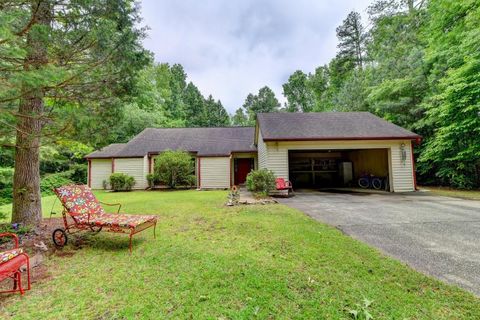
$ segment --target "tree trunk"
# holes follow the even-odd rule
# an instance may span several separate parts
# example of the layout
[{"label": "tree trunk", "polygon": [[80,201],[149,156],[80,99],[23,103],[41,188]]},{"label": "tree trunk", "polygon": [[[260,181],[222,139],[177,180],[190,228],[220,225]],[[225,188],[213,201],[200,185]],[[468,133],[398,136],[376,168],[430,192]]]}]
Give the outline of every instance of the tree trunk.
[{"label": "tree trunk", "polygon": [[[40,184],[40,160],[39,155],[40,139],[43,122],[42,117],[44,109],[44,93],[41,86],[29,85],[27,80],[22,86],[23,96],[20,102],[17,118],[15,164],[13,191],[13,203],[12,222],[21,223],[26,226],[35,227],[39,224],[42,218]],[[34,23],[27,36],[26,48],[28,52],[24,62],[24,70],[28,72],[40,69],[48,63],[47,49],[48,39],[45,35],[45,28],[49,28],[51,18],[50,5],[48,1],[33,1],[31,11],[35,16]]]},{"label": "tree trunk", "polygon": [[41,121],[38,117],[43,110],[43,101],[41,97],[26,99],[21,102],[19,109],[19,114],[29,116],[18,119],[17,129],[14,178],[13,191],[13,207],[12,222],[21,223],[28,226],[35,227],[40,223],[42,216],[41,204],[39,159],[39,152],[41,128]]}]

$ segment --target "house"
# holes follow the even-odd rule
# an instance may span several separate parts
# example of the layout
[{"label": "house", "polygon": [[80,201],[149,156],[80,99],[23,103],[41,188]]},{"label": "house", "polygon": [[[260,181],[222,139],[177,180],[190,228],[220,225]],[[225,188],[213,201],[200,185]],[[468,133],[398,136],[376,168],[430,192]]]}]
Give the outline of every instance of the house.
[{"label": "house", "polygon": [[180,128],[148,128],[125,144],[113,144],[88,155],[88,184],[93,188],[101,188],[112,172],[121,172],[133,176],[137,183],[135,188],[142,189],[147,187],[146,175],[153,171],[155,156],[166,150],[184,150],[190,152],[195,160],[195,171],[198,189],[208,189],[227,188],[244,183],[247,175],[251,170],[266,168],[272,170],[277,177],[282,177],[292,181],[294,187],[328,188],[355,185],[358,178],[366,173],[385,178],[389,190],[393,192],[415,191],[416,186],[413,153],[413,143],[420,143],[420,136],[367,112],[324,112],[322,113],[269,113],[257,114],[256,127]]}]

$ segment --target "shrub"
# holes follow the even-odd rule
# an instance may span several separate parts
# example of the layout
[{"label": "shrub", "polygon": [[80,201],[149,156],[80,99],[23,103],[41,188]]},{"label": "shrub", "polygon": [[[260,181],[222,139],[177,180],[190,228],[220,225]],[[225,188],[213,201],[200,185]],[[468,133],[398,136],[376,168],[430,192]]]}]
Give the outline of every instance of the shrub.
[{"label": "shrub", "polygon": [[154,171],[160,182],[172,188],[179,186],[190,186],[195,185],[194,164],[193,160],[190,154],[184,151],[173,151],[169,150],[164,152],[156,158]]},{"label": "shrub", "polygon": [[6,204],[11,202],[13,193],[12,192],[14,168],[6,167],[4,168],[0,167],[0,205]]},{"label": "shrub", "polygon": [[72,173],[71,171],[67,171],[65,172],[57,173],[45,175],[45,176],[41,178],[40,184],[40,188],[42,193],[42,195],[52,195],[53,193],[53,189],[64,185],[74,184],[74,181],[71,180],[70,177]]},{"label": "shrub", "polygon": [[71,172],[70,179],[76,183],[81,184],[86,184],[87,182],[87,178],[88,166],[85,164],[74,164],[71,166],[71,170],[68,170]]},{"label": "shrub", "polygon": [[258,170],[254,170],[250,172],[247,176],[246,180],[247,188],[250,191],[257,193],[261,193],[267,195],[271,190],[275,189],[275,177],[273,172],[269,170],[265,169]]},{"label": "shrub", "polygon": [[13,183],[13,179],[14,169],[9,167],[0,167],[0,188],[3,187],[11,186]]},{"label": "shrub", "polygon": [[157,174],[153,173],[148,173],[146,177],[148,184],[149,188],[152,188],[157,185],[161,183],[159,176]]},{"label": "shrub", "polygon": [[115,191],[130,191],[135,184],[135,179],[131,176],[121,173],[115,173],[111,174],[109,179],[111,188]]}]

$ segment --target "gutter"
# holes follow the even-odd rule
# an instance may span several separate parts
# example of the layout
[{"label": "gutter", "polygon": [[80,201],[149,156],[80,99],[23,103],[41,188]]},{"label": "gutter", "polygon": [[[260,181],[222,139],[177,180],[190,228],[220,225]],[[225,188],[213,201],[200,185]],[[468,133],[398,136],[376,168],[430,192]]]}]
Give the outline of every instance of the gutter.
[{"label": "gutter", "polygon": [[384,137],[329,137],[327,138],[323,137],[301,138],[297,137],[279,138],[263,138],[263,142],[286,141],[349,141],[356,140],[354,141],[361,140],[413,140],[418,141],[422,139],[422,137],[418,135],[413,136],[395,137],[394,136]]}]

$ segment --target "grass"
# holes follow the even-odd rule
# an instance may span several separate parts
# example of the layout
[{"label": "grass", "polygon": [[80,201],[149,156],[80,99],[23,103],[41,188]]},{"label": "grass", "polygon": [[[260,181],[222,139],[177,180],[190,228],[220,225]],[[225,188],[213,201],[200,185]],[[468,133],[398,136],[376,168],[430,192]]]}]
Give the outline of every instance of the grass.
[{"label": "grass", "polygon": [[480,200],[480,190],[464,190],[454,189],[446,187],[434,187],[427,186],[423,187],[420,187],[420,189],[425,190],[427,190],[433,194],[443,196],[454,197],[458,198],[476,200]]},{"label": "grass", "polygon": [[[169,318],[224,319],[349,319],[349,309],[359,309],[364,299],[374,300],[367,310],[377,319],[480,319],[480,300],[467,292],[425,276],[330,227],[314,221],[300,212],[282,205],[224,207],[227,192],[178,191],[168,192],[96,193],[100,199],[107,202],[122,202],[126,212],[156,214],[160,217],[156,241],[151,230],[139,234],[132,255],[128,255],[128,237],[105,233],[87,237],[87,245],[68,258],[53,256],[47,262],[52,278],[33,284],[33,290],[23,297],[13,296],[3,301],[0,315],[2,319],[157,319]],[[54,197],[45,197],[44,202],[44,215],[48,215]]]}]

